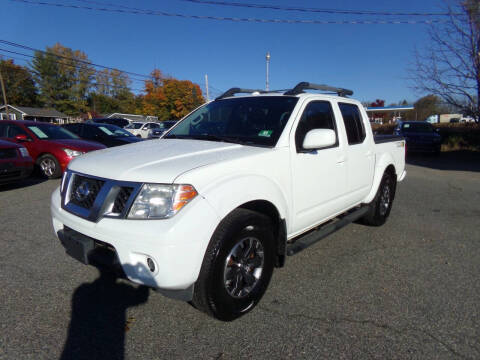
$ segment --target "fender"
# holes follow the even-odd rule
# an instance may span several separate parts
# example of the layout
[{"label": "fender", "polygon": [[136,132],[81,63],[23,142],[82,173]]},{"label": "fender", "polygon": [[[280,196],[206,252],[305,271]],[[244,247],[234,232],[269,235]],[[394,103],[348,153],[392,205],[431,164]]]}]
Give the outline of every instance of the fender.
[{"label": "fender", "polygon": [[265,176],[252,174],[239,176],[237,175],[222,179],[221,181],[210,186],[201,194],[210,204],[217,213],[218,217],[222,219],[233,210],[248,202],[258,200],[264,200],[270,202],[276,207],[281,219],[288,219],[287,200],[279,185]]},{"label": "fender", "polygon": [[371,190],[367,197],[362,201],[365,203],[370,203],[374,198],[377,192],[384,173],[388,166],[392,165],[396,172],[395,162],[393,157],[388,153],[384,153],[378,161],[376,162],[373,181]]}]

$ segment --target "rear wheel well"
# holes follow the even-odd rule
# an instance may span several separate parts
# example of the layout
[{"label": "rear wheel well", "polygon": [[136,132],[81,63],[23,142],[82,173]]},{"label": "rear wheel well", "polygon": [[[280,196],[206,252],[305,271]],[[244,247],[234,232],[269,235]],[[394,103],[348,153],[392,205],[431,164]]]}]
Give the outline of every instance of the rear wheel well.
[{"label": "rear wheel well", "polygon": [[394,165],[390,164],[385,170],[385,171],[383,172],[388,173],[392,176],[393,182],[394,180],[393,189],[392,200],[394,199],[395,195],[397,179],[397,176],[396,171]]},{"label": "rear wheel well", "polygon": [[279,213],[276,207],[271,202],[264,200],[255,200],[242,204],[239,208],[249,209],[265,215],[269,217],[273,226],[273,233],[274,241],[276,242],[275,247],[277,250],[276,252],[275,267],[283,267],[285,262],[286,244],[286,227],[285,220],[281,218]]}]

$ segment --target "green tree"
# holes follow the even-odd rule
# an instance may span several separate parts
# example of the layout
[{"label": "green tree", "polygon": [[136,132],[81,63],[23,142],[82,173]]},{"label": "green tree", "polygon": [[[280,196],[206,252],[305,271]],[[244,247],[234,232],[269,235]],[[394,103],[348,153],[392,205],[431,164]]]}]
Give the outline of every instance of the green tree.
[{"label": "green tree", "polygon": [[135,113],[137,107],[135,103],[135,96],[130,90],[129,86],[131,82],[127,74],[115,69],[113,70],[103,69],[95,74],[95,82],[94,87],[95,91],[90,94],[88,103],[93,112],[103,114],[115,112],[130,113]]},{"label": "green tree", "polygon": [[93,76],[95,72],[92,66],[88,64],[89,60],[85,53],[78,50],[73,50],[58,43],[51,47],[47,47],[45,52],[36,51],[31,65],[40,94],[40,98],[46,106],[53,107],[69,115],[76,115],[88,111],[87,99]]},{"label": "green tree", "polygon": [[0,58],[0,71],[3,77],[5,86],[7,100],[9,104],[21,106],[39,106],[39,101],[38,96],[33,77],[28,68],[14,64],[14,61],[10,59],[4,60]]}]

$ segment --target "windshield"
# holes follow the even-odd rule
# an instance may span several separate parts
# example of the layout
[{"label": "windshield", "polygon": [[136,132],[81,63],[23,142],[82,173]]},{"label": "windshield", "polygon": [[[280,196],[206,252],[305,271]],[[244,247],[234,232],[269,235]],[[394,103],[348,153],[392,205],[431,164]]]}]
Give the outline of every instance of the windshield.
[{"label": "windshield", "polygon": [[424,123],[418,122],[420,123],[407,123],[403,124],[402,129],[403,131],[408,132],[417,132],[430,133],[434,131],[433,127],[428,123]]},{"label": "windshield", "polygon": [[142,127],[143,123],[132,123],[124,128],[128,129],[140,129]]},{"label": "windshield", "polygon": [[39,124],[37,125],[27,126],[27,128],[35,134],[35,136],[41,140],[62,139],[79,139],[79,137],[62,127],[54,125]]},{"label": "windshield", "polygon": [[200,108],[185,118],[164,137],[166,138],[185,138],[232,142],[260,146],[275,146],[297,102],[299,98],[286,96],[258,96],[256,97],[244,97],[225,99],[214,101]]},{"label": "windshield", "polygon": [[103,133],[110,137],[133,137],[134,135],[127,131],[117,126],[106,124],[105,125],[99,126],[98,127]]}]

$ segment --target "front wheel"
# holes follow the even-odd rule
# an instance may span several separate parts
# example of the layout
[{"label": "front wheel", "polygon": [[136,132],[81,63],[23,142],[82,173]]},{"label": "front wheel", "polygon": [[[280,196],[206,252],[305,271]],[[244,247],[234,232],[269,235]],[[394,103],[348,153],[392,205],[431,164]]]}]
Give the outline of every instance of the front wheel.
[{"label": "front wheel", "polygon": [[37,160],[37,164],[39,167],[41,174],[49,179],[52,179],[60,177],[62,175],[62,171],[60,165],[58,161],[54,156],[49,154],[46,154],[42,156]]},{"label": "front wheel", "polygon": [[395,174],[391,172],[387,171],[383,174],[381,182],[374,199],[369,205],[369,210],[366,215],[362,218],[362,222],[367,225],[378,226],[383,225],[386,221],[389,215],[391,210],[396,188],[396,181]]},{"label": "front wheel", "polygon": [[207,249],[199,276],[194,288],[193,305],[198,309],[205,312],[209,315],[223,321],[231,321],[245,314],[256,306],[265,292],[273,272],[274,262],[274,252],[272,226],[269,218],[257,212],[245,209],[236,209],[225,218],[218,226]]}]

